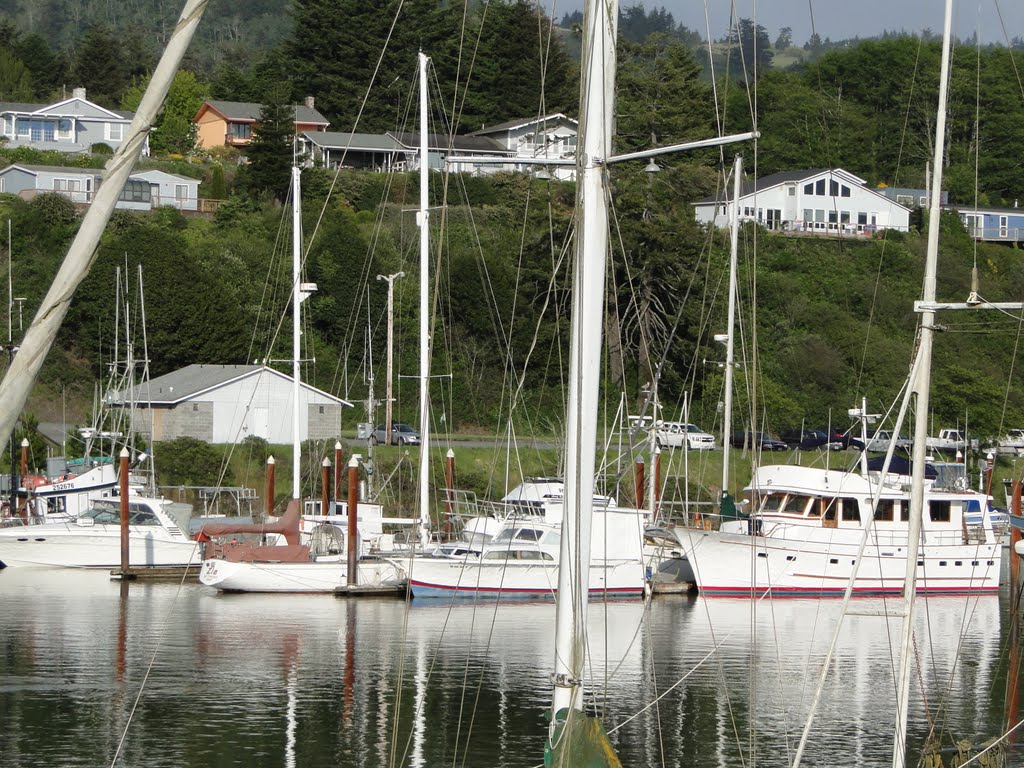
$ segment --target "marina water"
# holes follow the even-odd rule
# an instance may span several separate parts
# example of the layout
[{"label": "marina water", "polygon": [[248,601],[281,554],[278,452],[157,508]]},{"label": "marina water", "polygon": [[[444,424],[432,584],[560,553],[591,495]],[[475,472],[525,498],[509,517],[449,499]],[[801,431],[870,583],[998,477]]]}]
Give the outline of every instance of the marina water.
[{"label": "marina water", "polygon": [[[181,768],[221,766],[536,766],[542,761],[553,649],[554,604],[343,599],[327,596],[221,594],[193,583],[111,583],[107,572],[0,570],[0,767],[11,768],[112,765]],[[624,766],[782,766],[792,759],[840,609],[839,600],[750,601],[680,595],[591,606],[591,687]],[[1008,596],[920,600],[909,741],[912,765],[933,723],[947,744],[962,737],[977,743],[1003,732]],[[875,616],[848,617],[804,764],[883,766],[890,762],[895,699],[893,677],[899,620]],[[881,600],[860,600],[858,608],[884,609]],[[1021,765],[1024,755],[1017,747],[1006,764]]]}]

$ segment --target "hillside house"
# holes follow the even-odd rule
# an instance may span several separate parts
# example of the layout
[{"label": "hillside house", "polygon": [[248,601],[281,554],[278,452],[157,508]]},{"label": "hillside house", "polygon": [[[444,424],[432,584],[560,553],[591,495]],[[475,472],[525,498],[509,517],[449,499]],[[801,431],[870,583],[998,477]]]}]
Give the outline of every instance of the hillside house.
[{"label": "hillside house", "polygon": [[[118,397],[114,407],[132,407],[133,430],[144,435],[148,441],[171,440],[180,437],[190,437],[212,443],[236,443],[253,434],[273,444],[291,444],[293,440],[293,378],[266,366],[254,365],[190,365],[140,385]],[[304,383],[300,383],[300,419],[298,439],[335,439],[340,433],[342,408],[351,407],[350,403]]]},{"label": "hillside house", "polygon": [[[0,170],[0,192],[15,194],[29,201],[41,193],[54,192],[64,195],[79,205],[90,205],[105,176],[105,170],[84,168],[14,164]],[[116,209],[149,210],[162,206],[169,206],[188,211],[199,210],[198,195],[199,180],[157,170],[131,173],[116,204]]]},{"label": "hillside house", "polygon": [[[328,132],[308,132],[300,138],[306,153],[316,166],[356,168],[385,172],[390,171],[404,172],[419,170],[420,137],[416,132],[388,132],[384,134],[360,134]],[[513,154],[488,137],[428,134],[428,165],[431,170],[450,170],[454,172],[478,174],[492,173],[501,169],[502,165],[474,163],[473,157],[507,157],[512,160]],[[460,157],[462,162],[448,163],[448,157]]]},{"label": "hillside house", "polygon": [[[535,175],[544,170],[552,177],[562,180],[573,180],[575,176],[575,163],[578,129],[578,122],[561,113],[535,118],[526,118],[509,121],[472,132],[470,136],[487,137],[499,143],[505,151],[510,153],[521,162],[494,168],[496,169],[523,171]],[[565,161],[570,160],[571,164],[554,164],[547,166],[535,162],[544,159]]]},{"label": "hillside house", "polygon": [[[29,147],[40,150],[51,150],[66,153],[89,152],[94,144],[104,144],[114,150],[121,146],[135,113],[104,108],[88,100],[85,88],[74,88],[71,97],[51,104],[39,104],[0,102],[0,133],[5,137],[7,147]],[[143,155],[148,155],[148,139],[143,149]]]},{"label": "hillside house", "polygon": [[[257,103],[208,100],[200,108],[193,121],[197,126],[197,142],[199,146],[207,149],[220,146],[243,147],[251,143],[263,106]],[[314,97],[307,97],[303,104],[295,105],[294,127],[296,136],[305,132],[326,131],[329,121],[315,109]]]},{"label": "hillside house", "polygon": [[[757,180],[742,182],[739,205],[740,221],[754,221],[771,230],[839,235],[868,235],[882,229],[909,230],[910,208],[887,197],[878,190],[864,186],[866,181],[842,169],[818,169],[775,173]],[[724,190],[718,198],[707,198],[694,204],[697,221],[724,228],[729,226],[733,201]]]},{"label": "hillside house", "polygon": [[974,239],[989,242],[1024,243],[1024,209],[1016,207],[1010,208],[979,206],[949,206],[955,209],[968,232]]}]

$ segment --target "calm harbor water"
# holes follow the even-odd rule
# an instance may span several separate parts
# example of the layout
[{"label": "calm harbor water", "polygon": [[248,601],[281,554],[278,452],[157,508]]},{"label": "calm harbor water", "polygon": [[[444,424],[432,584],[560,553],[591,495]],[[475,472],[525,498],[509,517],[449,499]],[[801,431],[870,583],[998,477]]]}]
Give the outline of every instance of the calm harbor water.
[{"label": "calm harbor water", "polygon": [[[0,767],[120,765],[175,768],[221,766],[536,766],[542,763],[553,641],[553,604],[539,603],[505,605],[339,599],[332,596],[224,595],[194,584],[111,583],[106,573],[8,570],[0,571]],[[839,601],[789,600],[757,603],[686,596],[659,596],[645,608],[640,602],[592,605],[590,683],[625,766],[782,766],[791,760],[839,611]],[[980,599],[932,598],[920,601],[916,650],[920,670],[912,680],[911,751],[915,757],[933,722],[947,737],[980,741],[1003,731],[1007,623],[1005,595]],[[893,677],[899,622],[877,617],[850,617],[828,680],[806,765],[888,765],[895,701]],[[882,601],[859,601],[859,607],[881,608]],[[1008,765],[1024,763],[1024,752],[1015,752]]]}]

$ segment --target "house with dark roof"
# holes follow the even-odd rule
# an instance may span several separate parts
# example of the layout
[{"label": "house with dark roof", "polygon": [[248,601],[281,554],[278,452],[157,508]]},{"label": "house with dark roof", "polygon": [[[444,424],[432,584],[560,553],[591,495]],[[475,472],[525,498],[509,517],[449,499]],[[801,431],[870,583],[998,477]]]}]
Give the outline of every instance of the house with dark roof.
[{"label": "house with dark roof", "polygon": [[[189,366],[153,379],[115,397],[114,407],[130,408],[132,415],[132,429],[150,441],[170,440],[185,436],[213,443],[236,443],[251,435],[261,437],[273,444],[291,444],[293,440],[293,404],[294,378],[263,365],[198,365]],[[299,407],[300,411],[299,440],[336,438],[340,433],[342,409],[353,404],[300,381]]]},{"label": "house with dark roof", "polygon": [[[207,149],[219,146],[229,146],[242,147],[251,143],[263,106],[257,103],[210,100],[203,103],[193,120],[197,127],[197,145]],[[329,125],[329,121],[315,108],[314,97],[306,97],[305,102],[295,106],[294,126],[296,135],[306,132],[325,131]]]},{"label": "house with dark roof", "polygon": [[[359,168],[377,171],[414,171],[419,169],[420,136],[414,132],[390,132],[382,134],[370,134],[331,132],[308,132],[299,137],[306,156],[316,165],[333,168]],[[433,170],[449,170],[466,173],[492,173],[501,169],[502,165],[473,163],[473,157],[507,157],[511,163],[514,155],[491,138],[480,136],[428,134],[428,167]],[[457,163],[448,163],[447,158],[456,156],[462,159]]]},{"label": "house with dark roof", "polygon": [[[104,144],[114,150],[120,148],[135,113],[104,108],[88,100],[85,88],[74,88],[71,97],[49,104],[0,102],[0,135],[6,138],[7,147],[25,147],[69,153],[89,152],[93,145]],[[148,139],[143,149],[143,155],[148,155]]]},{"label": "house with dark roof", "polygon": [[548,166],[536,162],[544,160],[575,160],[578,130],[578,122],[562,113],[555,113],[550,115],[512,120],[471,132],[470,136],[488,137],[496,141],[519,161],[503,169],[521,171],[536,175],[543,170],[551,176],[563,180],[575,179],[575,162],[568,164],[554,163]]},{"label": "house with dark roof", "polygon": [[[754,180],[744,180],[741,185],[739,215],[741,221],[754,221],[772,230],[838,235],[869,235],[881,229],[909,230],[911,208],[867,186],[865,180],[839,168],[780,172]],[[734,203],[730,187],[716,195],[697,202],[694,206],[697,220],[721,228],[729,227]]]}]

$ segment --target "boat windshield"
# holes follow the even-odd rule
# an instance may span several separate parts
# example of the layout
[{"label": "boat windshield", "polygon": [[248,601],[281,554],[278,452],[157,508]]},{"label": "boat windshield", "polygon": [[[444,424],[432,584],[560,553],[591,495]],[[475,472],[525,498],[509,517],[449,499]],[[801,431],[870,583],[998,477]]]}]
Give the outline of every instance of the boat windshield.
[{"label": "boat windshield", "polygon": [[[115,525],[120,523],[120,503],[116,502],[94,502],[93,506],[82,515],[83,518],[92,518],[96,524],[111,524]],[[134,525],[160,525],[159,518],[149,509],[143,505],[135,503],[129,503],[129,524]]]}]

